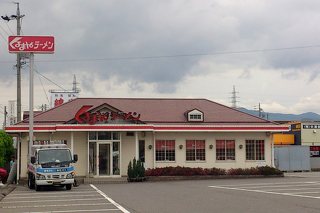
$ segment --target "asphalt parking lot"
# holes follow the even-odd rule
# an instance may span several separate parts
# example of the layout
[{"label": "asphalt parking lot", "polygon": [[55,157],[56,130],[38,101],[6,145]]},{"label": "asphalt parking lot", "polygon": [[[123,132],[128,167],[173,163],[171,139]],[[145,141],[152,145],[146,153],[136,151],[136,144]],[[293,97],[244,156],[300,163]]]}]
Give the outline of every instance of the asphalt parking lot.
[{"label": "asphalt parking lot", "polygon": [[46,212],[58,213],[69,212],[127,212],[126,210],[93,185],[83,185],[70,191],[65,190],[65,188],[57,187],[48,187],[42,191],[38,192],[31,190],[24,186],[19,186],[12,192],[3,199],[0,203],[0,213],[20,213],[35,212],[39,213]]},{"label": "asphalt parking lot", "polygon": [[207,180],[154,182],[111,184],[80,185],[70,191],[60,188],[54,188],[39,192],[32,191],[25,187],[19,186],[11,193],[0,202],[0,212],[4,213],[8,212],[12,213],[19,212],[130,212],[134,213],[139,212],[144,213],[189,212],[193,212],[250,213],[320,213],[320,175],[287,175],[283,178],[232,179]]}]

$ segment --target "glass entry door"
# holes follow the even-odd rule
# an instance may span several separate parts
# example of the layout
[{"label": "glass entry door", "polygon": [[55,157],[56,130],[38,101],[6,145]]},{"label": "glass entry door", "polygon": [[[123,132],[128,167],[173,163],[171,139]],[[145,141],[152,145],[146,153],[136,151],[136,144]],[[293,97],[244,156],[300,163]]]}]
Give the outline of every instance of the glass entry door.
[{"label": "glass entry door", "polygon": [[99,168],[99,175],[110,175],[110,152],[111,152],[110,148],[110,144],[106,144],[102,143],[101,145],[99,142],[99,154],[98,158],[99,162],[98,166]]},{"label": "glass entry door", "polygon": [[101,176],[120,175],[120,143],[118,142],[89,142],[89,175],[92,176]]},{"label": "glass entry door", "polygon": [[89,176],[96,176],[97,174],[97,142],[89,142]]}]

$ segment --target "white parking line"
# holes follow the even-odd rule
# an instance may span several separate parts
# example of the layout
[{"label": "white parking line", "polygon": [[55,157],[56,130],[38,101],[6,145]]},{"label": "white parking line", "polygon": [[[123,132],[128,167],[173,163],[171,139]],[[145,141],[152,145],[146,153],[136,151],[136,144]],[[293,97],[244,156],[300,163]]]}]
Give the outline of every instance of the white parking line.
[{"label": "white parking line", "polygon": [[[289,196],[306,198],[319,199],[320,199],[320,197],[318,196],[314,196],[302,195],[304,194],[302,193],[296,192],[295,193],[279,192],[274,192],[276,189],[272,191],[272,189],[268,191],[267,190],[263,190],[265,188],[271,187],[273,186],[267,186],[262,183],[263,184],[254,184],[257,186],[249,185],[236,185],[240,187],[229,187],[225,185],[221,186],[209,186],[210,188],[214,188],[232,190],[243,191],[252,192],[256,192],[261,193],[278,195]],[[279,185],[273,187],[281,187],[283,188],[281,190],[285,191],[290,190],[306,190],[302,188],[291,189],[287,189],[287,187],[306,186],[318,184],[318,182],[299,182],[302,183],[306,183],[302,185],[292,185],[288,186],[287,183],[283,183],[282,182],[283,186]],[[262,189],[262,190],[258,190],[259,188]],[[311,195],[313,193],[311,192],[310,192]],[[304,193],[305,194],[309,194],[308,193]]]},{"label": "white parking line", "polygon": [[[10,197],[5,198],[7,199],[5,200],[15,199],[13,200],[24,199],[36,199],[41,198],[42,201],[45,198],[53,198],[57,197],[61,198],[64,197],[68,197],[69,199],[70,195],[62,195],[46,196],[33,196],[21,197],[19,196],[15,197],[14,195]],[[96,195],[96,192],[95,194],[87,195],[78,194],[76,195],[72,195],[72,197],[100,197],[100,195]]]},{"label": "white parking line", "polygon": [[309,184],[295,185],[279,185],[275,186],[273,185],[263,186],[259,185],[255,186],[251,186],[247,187],[248,186],[242,187],[238,187],[241,188],[250,189],[250,188],[254,189],[252,188],[280,188],[293,187],[291,186],[297,187],[309,185],[320,185],[320,183],[307,183]]},{"label": "white parking line", "polygon": [[80,203],[74,204],[57,204],[41,205],[34,205],[18,206],[4,206],[1,208],[5,209],[9,209],[26,208],[36,208],[53,207],[61,207],[78,206],[88,206],[105,205],[109,205],[112,203],[108,203],[105,202],[101,203],[96,203],[86,204],[88,203],[82,204],[78,204]]},{"label": "white parking line", "polygon": [[76,212],[99,212],[114,211],[121,211],[118,209],[97,209],[95,210],[70,210],[58,211],[54,211],[38,212],[22,212],[25,213],[61,213]]},{"label": "white parking line", "polygon": [[222,186],[230,187],[233,186],[231,187],[244,186],[254,186],[258,185],[262,186],[275,185],[280,185],[287,184],[285,185],[296,184],[302,184],[300,183],[306,184],[304,183],[309,184],[314,184],[319,183],[320,185],[320,181],[314,181],[310,182],[288,182],[272,183],[261,183],[257,184],[257,183],[246,184],[242,184],[226,185],[219,185]]},{"label": "white parking line", "polygon": [[[95,200],[104,200],[104,198],[95,198],[93,199],[69,199],[65,200],[67,199],[59,200],[41,200],[41,202],[63,202],[78,201],[88,201],[92,200],[90,201]],[[39,202],[39,200],[29,200],[25,201],[5,201],[0,203],[25,203],[34,202],[36,202],[34,203]]]},{"label": "white parking line", "polygon": [[[69,195],[76,194],[81,194],[79,193],[83,194],[84,192],[87,193],[94,193],[95,195],[96,191],[90,190],[86,190],[78,191],[79,190],[72,192],[59,191],[53,192],[55,191],[51,192],[35,192],[19,193],[12,193],[12,195],[17,196],[34,195],[32,194],[37,195],[41,195],[39,194],[43,195],[50,194],[48,195],[57,194]],[[10,193],[9,195],[11,195]]]},{"label": "white parking line", "polygon": [[292,194],[316,194],[320,193],[319,191],[315,192],[303,192],[293,193],[289,193]]},{"label": "white parking line", "polygon": [[320,189],[320,188],[296,188],[292,189],[272,189],[267,191],[291,191],[306,190],[316,190]]},{"label": "white parking line", "polygon": [[92,184],[89,185],[94,189],[106,199],[111,203],[114,205],[120,210],[125,213],[130,213],[130,212],[117,203],[109,197],[103,192],[97,188],[97,187]]}]

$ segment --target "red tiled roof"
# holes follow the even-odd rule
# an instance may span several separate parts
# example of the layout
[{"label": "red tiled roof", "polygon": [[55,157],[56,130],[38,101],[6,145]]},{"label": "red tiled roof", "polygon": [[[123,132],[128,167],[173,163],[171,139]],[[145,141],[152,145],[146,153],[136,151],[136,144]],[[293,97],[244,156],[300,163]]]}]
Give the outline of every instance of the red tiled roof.
[{"label": "red tiled roof", "polygon": [[[244,124],[273,124],[272,122],[250,115],[234,109],[206,99],[162,99],[140,98],[78,98],[42,113],[36,115],[34,119],[34,123],[49,124],[62,124],[73,119],[77,111],[84,105],[93,105],[92,109],[105,104],[109,105],[123,112],[136,112],[141,114],[140,120],[145,123],[173,123],[177,124],[186,123],[197,124],[193,122],[188,122],[185,113],[194,109],[198,109],[204,113],[204,122],[200,122],[200,124],[237,124],[235,123]],[[28,123],[27,119],[19,123]]]},{"label": "red tiled roof", "polygon": [[[24,111],[23,114],[23,119],[27,119],[29,116],[29,111]],[[44,111],[34,111],[34,116],[36,116],[36,115],[41,113]]]}]

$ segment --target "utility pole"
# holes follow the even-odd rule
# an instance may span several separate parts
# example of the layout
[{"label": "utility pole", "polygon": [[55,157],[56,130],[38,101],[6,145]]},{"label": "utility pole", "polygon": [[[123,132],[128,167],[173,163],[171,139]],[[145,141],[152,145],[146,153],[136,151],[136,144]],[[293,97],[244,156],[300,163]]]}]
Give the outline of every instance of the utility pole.
[{"label": "utility pole", "polygon": [[[17,70],[17,122],[21,121],[21,65],[22,67],[21,58],[22,58],[20,53],[16,53],[17,55],[17,62],[16,66]],[[17,5],[16,15],[6,16],[1,16],[3,20],[10,21],[16,19],[17,23],[17,35],[19,36],[21,33],[21,18],[22,18],[26,15],[21,15],[20,13],[19,2],[12,2]]]},{"label": "utility pole", "polygon": [[[17,122],[21,121],[21,64],[22,66],[21,59],[21,54],[19,53],[17,53],[17,62],[16,66],[17,70]],[[17,8],[16,15],[6,16],[1,16],[2,19],[8,21],[8,22],[12,20],[16,19],[17,23],[17,35],[20,35],[21,31],[21,18],[22,18],[26,15],[21,15],[20,13],[19,2],[12,2],[17,5]]]},{"label": "utility pole", "polygon": [[4,119],[3,128],[5,128],[7,123],[6,117],[7,119],[7,113],[6,106],[4,106]]},{"label": "utility pole", "polygon": [[[20,53],[17,53],[17,122],[20,122],[21,120],[21,57]],[[17,35],[20,35],[21,31],[21,24],[20,20],[24,15],[21,16],[20,13],[19,2],[14,2],[17,6],[16,18],[17,22]]]},{"label": "utility pole", "polygon": [[261,117],[261,110],[260,101],[258,107],[259,113],[259,117]]}]

